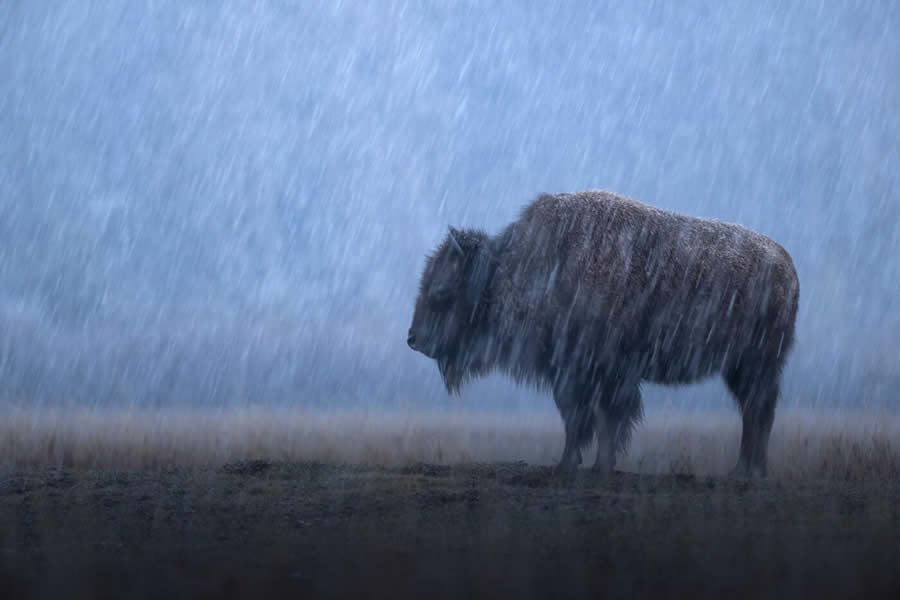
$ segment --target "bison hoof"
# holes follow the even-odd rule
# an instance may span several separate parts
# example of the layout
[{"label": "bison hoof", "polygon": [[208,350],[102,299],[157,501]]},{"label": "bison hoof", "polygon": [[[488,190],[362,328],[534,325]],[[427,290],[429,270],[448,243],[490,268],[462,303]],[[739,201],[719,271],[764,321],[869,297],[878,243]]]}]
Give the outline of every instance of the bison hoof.
[{"label": "bison hoof", "polygon": [[577,471],[580,465],[580,461],[570,460],[562,460],[559,464],[555,466],[553,470],[554,474],[560,475],[571,474]]},{"label": "bison hoof", "polygon": [[560,463],[554,467],[553,471],[554,475],[566,475],[571,474],[577,471],[579,465],[572,463]]},{"label": "bison hoof", "polygon": [[592,466],[591,470],[594,474],[598,475],[607,476],[611,476],[615,473],[615,469],[613,464],[607,463],[596,463]]},{"label": "bison hoof", "polygon": [[729,477],[742,479],[761,478],[765,478],[767,475],[767,470],[765,466],[761,465],[750,465],[742,461],[741,460],[729,473]]}]

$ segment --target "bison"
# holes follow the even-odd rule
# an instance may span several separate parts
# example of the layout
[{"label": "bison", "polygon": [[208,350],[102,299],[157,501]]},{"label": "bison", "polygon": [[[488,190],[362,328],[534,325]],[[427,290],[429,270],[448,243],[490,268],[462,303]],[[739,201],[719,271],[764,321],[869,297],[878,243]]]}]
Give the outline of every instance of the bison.
[{"label": "bison", "polygon": [[642,418],[640,383],[684,384],[720,373],[740,408],[743,424],[739,459],[732,474],[766,476],[768,442],[776,408],[781,373],[793,342],[799,293],[798,279],[790,254],[774,240],[735,224],[667,212],[604,190],[569,194],[541,195],[523,209],[519,218],[494,237],[476,229],[458,230],[452,227],[436,251],[427,258],[408,336],[409,347],[436,361],[448,393],[457,393],[466,381],[499,368],[517,381],[551,390],[565,427],[565,445],[557,470],[568,471],[582,464],[582,449],[597,437],[596,469],[612,473],[617,455],[625,450],[633,428]]}]

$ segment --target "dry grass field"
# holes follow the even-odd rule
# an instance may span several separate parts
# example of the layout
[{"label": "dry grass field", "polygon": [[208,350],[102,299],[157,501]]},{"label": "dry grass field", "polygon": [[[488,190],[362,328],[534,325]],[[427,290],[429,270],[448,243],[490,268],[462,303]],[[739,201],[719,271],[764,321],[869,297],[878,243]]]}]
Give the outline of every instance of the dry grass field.
[{"label": "dry grass field", "polygon": [[518,597],[570,597],[900,597],[896,558],[900,553],[900,422],[896,415],[779,412],[770,450],[770,476],[764,480],[738,480],[725,475],[736,459],[740,426],[736,415],[650,412],[613,478],[602,478],[585,469],[568,478],[554,475],[551,469],[561,450],[562,429],[555,415],[322,413],[257,409],[218,411],[149,412],[31,411],[9,408],[0,423],[0,598]]},{"label": "dry grass field", "polygon": [[[417,463],[440,464],[522,462],[534,465],[553,465],[562,453],[562,426],[556,414],[386,413],[356,411],[310,412],[299,410],[257,408],[253,409],[138,411],[42,410],[6,409],[0,425],[0,468],[64,467],[78,470],[216,466],[235,461],[261,459],[280,461],[399,467]],[[900,478],[900,415],[796,411],[778,413],[770,447],[770,476],[780,480],[821,479],[886,481]],[[645,474],[725,475],[736,459],[741,427],[737,413],[687,413],[675,411],[650,412],[636,431],[628,452],[618,463],[619,470]],[[592,450],[585,454],[586,465],[592,460]]]}]

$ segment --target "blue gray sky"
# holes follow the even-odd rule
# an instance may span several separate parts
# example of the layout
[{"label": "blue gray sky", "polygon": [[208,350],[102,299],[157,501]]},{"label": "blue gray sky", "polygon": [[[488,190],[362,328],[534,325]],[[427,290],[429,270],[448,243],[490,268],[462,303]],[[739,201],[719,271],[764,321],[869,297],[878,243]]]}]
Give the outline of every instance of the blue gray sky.
[{"label": "blue gray sky", "polygon": [[[459,400],[446,397],[433,364],[404,345],[420,269],[449,224],[497,231],[539,193],[603,188],[670,210],[740,223],[774,237],[792,253],[802,281],[798,342],[787,372],[786,404],[897,405],[900,335],[900,168],[900,3],[875,1],[717,2],[405,2],[73,2],[8,1],[0,6],[0,394],[6,401],[39,404],[289,403],[306,405],[511,406],[553,405],[549,400],[497,378],[471,388]],[[723,387],[649,392],[649,401],[728,405]]]}]

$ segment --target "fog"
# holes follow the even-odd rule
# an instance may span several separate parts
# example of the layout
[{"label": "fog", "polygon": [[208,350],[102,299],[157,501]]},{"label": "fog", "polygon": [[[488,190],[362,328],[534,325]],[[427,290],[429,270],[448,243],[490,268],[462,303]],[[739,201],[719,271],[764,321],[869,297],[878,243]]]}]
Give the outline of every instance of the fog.
[{"label": "fog", "polygon": [[[424,259],[451,225],[498,231],[539,193],[607,189],[668,210],[740,223],[775,238],[792,254],[802,283],[796,345],[788,364],[782,404],[809,407],[897,407],[900,345],[900,35],[900,4],[892,2],[616,3],[422,2],[55,2],[12,1],[0,3],[0,402],[25,406],[266,406],[555,410],[549,396],[517,387],[500,375],[470,386],[457,398],[446,395],[435,364],[404,343]],[[732,408],[724,386],[715,381],[699,386],[648,389],[647,404],[685,408]]]}]

